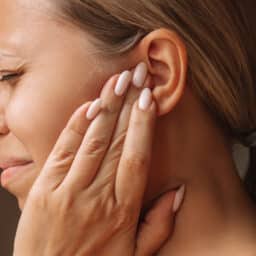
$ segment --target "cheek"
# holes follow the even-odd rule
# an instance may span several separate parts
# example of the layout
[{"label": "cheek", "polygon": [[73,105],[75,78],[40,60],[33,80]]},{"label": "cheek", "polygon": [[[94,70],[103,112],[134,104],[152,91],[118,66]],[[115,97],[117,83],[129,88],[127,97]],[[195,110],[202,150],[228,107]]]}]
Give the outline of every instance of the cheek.
[{"label": "cheek", "polygon": [[42,167],[57,139],[60,133],[63,129],[74,111],[82,104],[99,96],[101,87],[98,82],[92,80],[83,82],[85,79],[74,81],[74,79],[57,78],[49,74],[48,79],[42,78],[43,79],[37,78],[38,83],[30,85],[28,81],[18,88],[13,96],[8,108],[8,124],[10,129],[23,144],[37,165]]}]

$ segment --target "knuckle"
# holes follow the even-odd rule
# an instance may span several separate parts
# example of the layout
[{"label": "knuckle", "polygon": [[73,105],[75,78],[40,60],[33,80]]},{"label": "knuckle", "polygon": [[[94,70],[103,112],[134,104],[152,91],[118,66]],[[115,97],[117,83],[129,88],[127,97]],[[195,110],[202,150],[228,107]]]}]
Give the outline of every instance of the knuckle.
[{"label": "knuckle", "polygon": [[119,230],[125,231],[132,228],[136,225],[136,212],[133,207],[129,204],[122,204],[118,206],[114,214],[115,218],[114,217],[114,222],[113,227],[114,231],[121,231]]},{"label": "knuckle", "polygon": [[147,156],[143,155],[145,154],[133,153],[129,153],[125,158],[125,164],[126,168],[133,169],[137,169],[144,168],[146,165],[148,161]]},{"label": "knuckle", "polygon": [[103,197],[99,195],[96,197],[94,197],[94,200],[90,200],[90,201],[86,207],[85,205],[87,213],[89,211],[93,217],[90,217],[96,222],[101,221],[103,220],[109,223],[110,223],[113,218],[113,214],[115,213],[115,203],[111,198],[103,198]]},{"label": "knuckle", "polygon": [[142,118],[137,118],[137,116],[131,119],[131,126],[135,127],[135,129],[142,126],[142,125],[146,120],[145,121],[146,116],[144,116],[142,120]]},{"label": "knuckle", "polygon": [[109,150],[112,154],[113,151],[113,153],[118,152],[118,156],[120,157],[120,155],[125,139],[127,132],[128,131],[124,130],[120,132],[113,140],[112,144],[110,146]]},{"label": "knuckle", "polygon": [[76,148],[72,142],[73,142],[75,134],[77,137],[77,133],[75,132],[71,129],[64,128],[63,132],[54,147],[51,155],[52,159],[57,161],[61,160],[61,161],[66,159],[69,160],[73,160],[75,156]]},{"label": "knuckle", "polygon": [[57,148],[54,153],[51,157],[51,163],[52,163],[57,167],[63,167],[65,166],[74,160],[75,156],[75,152],[67,150],[68,149],[61,148]]},{"label": "knuckle", "polygon": [[108,144],[106,138],[101,138],[97,137],[99,138],[92,138],[87,141],[85,147],[84,146],[84,151],[83,153],[91,155],[96,155],[100,154],[105,151]]},{"label": "knuckle", "polygon": [[111,115],[114,114],[118,113],[119,109],[120,111],[120,106],[118,104],[117,105],[115,101],[111,102],[109,102],[104,106],[102,107],[102,111],[106,112],[106,113]]}]

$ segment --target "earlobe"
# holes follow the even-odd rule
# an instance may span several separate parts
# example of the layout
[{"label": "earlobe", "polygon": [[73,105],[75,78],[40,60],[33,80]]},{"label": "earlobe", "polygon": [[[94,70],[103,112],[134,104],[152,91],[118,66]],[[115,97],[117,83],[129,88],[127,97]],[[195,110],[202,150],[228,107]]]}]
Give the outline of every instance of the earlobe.
[{"label": "earlobe", "polygon": [[178,103],[185,89],[187,68],[187,55],[186,48],[182,40],[176,32],[165,29],[159,29],[152,32],[142,39],[140,43],[140,53],[143,53],[145,62],[147,63],[149,71],[154,81],[154,87],[152,92],[158,106],[158,115],[160,116],[169,113]]}]

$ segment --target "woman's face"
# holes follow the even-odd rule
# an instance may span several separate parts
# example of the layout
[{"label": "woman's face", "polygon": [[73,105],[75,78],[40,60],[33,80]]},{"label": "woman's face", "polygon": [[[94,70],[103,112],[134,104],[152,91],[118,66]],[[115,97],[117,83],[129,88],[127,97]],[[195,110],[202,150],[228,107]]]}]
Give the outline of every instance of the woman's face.
[{"label": "woman's face", "polygon": [[11,76],[8,80],[0,82],[0,130],[1,134],[0,149],[0,163],[9,157],[33,160],[32,165],[27,169],[8,178],[3,177],[3,187],[17,197],[21,208],[32,184],[42,168],[45,161],[64,126],[76,108],[85,102],[97,98],[104,82],[115,69],[114,65],[98,65],[103,63],[93,56],[93,47],[87,39],[85,34],[74,27],[56,21],[55,17],[47,12],[47,1],[35,0],[1,0],[0,17],[0,75],[9,75],[21,72],[21,76]]}]

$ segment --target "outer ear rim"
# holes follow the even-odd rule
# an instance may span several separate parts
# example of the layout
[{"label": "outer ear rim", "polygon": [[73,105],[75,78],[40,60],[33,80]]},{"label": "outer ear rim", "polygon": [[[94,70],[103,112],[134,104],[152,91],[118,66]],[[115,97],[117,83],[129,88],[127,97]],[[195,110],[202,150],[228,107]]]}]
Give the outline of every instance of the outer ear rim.
[{"label": "outer ear rim", "polygon": [[181,38],[175,31],[164,28],[160,28],[153,31],[143,38],[140,44],[142,48],[146,57],[142,60],[147,64],[149,73],[154,76],[154,71],[151,64],[148,53],[144,50],[148,51],[153,41],[163,39],[169,40],[174,45],[177,50],[177,53],[179,61],[179,73],[178,77],[173,76],[173,79],[169,78],[168,82],[177,80],[178,82],[173,86],[174,90],[170,94],[167,101],[166,97],[164,101],[161,101],[162,96],[159,92],[160,88],[153,88],[152,93],[154,98],[158,105],[157,110],[157,115],[160,116],[167,114],[177,105],[181,98],[184,92],[187,78],[188,63],[188,59],[187,50],[185,43]]}]

